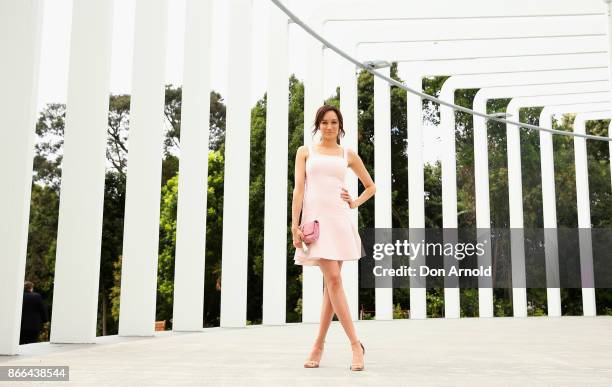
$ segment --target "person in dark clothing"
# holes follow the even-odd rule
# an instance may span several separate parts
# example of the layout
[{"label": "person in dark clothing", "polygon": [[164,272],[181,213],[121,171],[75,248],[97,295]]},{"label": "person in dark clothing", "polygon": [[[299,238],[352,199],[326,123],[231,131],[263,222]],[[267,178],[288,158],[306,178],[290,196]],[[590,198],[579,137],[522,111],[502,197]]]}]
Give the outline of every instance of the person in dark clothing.
[{"label": "person in dark clothing", "polygon": [[20,338],[20,344],[25,344],[38,342],[38,338],[44,323],[48,322],[48,317],[45,305],[43,304],[41,295],[33,291],[34,287],[32,282],[26,281],[24,285],[24,290],[22,316]]}]

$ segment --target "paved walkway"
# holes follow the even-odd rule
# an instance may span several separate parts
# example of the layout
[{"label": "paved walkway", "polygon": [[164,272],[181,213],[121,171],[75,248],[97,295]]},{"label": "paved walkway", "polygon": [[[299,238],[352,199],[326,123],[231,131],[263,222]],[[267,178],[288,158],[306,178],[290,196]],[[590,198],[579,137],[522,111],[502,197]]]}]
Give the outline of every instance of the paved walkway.
[{"label": "paved walkway", "polygon": [[[362,372],[351,372],[348,368],[351,358],[350,347],[339,323],[335,320],[330,329],[320,369],[304,369],[302,365],[310,349],[318,324],[289,324],[285,326],[251,326],[244,328],[209,328],[200,333],[182,333],[162,332],[149,338],[99,337],[97,344],[69,345],[42,343],[21,346],[19,356],[0,356],[0,365],[70,365],[70,384],[105,386],[127,385],[296,386],[328,386],[360,385],[387,386],[430,385],[441,386],[544,385],[551,386],[612,386],[612,316],[593,317],[562,317],[429,319],[424,320],[364,321],[355,323],[366,350],[366,369]],[[36,385],[30,382],[22,382],[17,385]],[[49,386],[48,382],[37,384]]]}]

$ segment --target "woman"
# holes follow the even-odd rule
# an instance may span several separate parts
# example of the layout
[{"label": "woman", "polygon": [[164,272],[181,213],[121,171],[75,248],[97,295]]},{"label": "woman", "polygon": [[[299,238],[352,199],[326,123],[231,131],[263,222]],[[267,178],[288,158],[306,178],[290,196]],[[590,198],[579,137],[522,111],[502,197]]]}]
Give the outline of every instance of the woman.
[{"label": "woman", "polygon": [[[356,226],[351,220],[351,210],[356,208],[374,195],[376,188],[360,157],[353,151],[340,146],[340,135],[344,136],[343,122],[341,112],[334,106],[324,105],[319,108],[316,114],[313,133],[320,132],[320,142],[307,146],[301,146],[297,151],[295,165],[295,187],[293,192],[292,215],[292,226],[293,244],[296,248],[294,260],[297,265],[316,265],[320,267],[324,280],[324,290],[319,331],[309,358],[303,366],[307,368],[318,368],[322,354],[324,341],[335,312],[351,344],[353,355],[350,369],[357,371],[364,370],[364,348],[356,334],[341,281],[341,269],[343,261],[361,259],[361,240]],[[309,244],[306,253],[302,249],[303,235],[298,224],[303,209],[301,225],[315,219],[319,221],[319,239]],[[352,169],[366,188],[357,199],[353,200],[344,187],[344,182],[347,166]]]}]

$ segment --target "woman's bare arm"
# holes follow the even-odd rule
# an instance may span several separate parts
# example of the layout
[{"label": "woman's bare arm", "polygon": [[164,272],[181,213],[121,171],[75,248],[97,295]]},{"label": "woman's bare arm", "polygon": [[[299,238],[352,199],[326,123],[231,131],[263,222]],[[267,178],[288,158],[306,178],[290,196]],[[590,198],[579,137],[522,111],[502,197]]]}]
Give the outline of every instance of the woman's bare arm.
[{"label": "woman's bare arm", "polygon": [[359,155],[351,149],[348,149],[348,165],[355,173],[364,186],[365,188],[359,197],[354,200],[354,208],[362,204],[375,194],[376,190],[376,186]]},{"label": "woman's bare arm", "polygon": [[292,230],[300,225],[300,216],[303,202],[305,181],[305,162],[307,154],[307,150],[306,146],[300,146],[296,152],[295,167],[295,180],[293,192],[292,209],[292,224],[291,226]]}]

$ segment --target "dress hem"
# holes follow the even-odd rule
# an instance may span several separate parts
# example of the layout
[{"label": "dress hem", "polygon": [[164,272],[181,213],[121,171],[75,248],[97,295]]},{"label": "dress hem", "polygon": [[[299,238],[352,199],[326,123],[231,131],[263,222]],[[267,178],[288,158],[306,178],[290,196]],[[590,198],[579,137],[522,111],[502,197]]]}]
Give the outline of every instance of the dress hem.
[{"label": "dress hem", "polygon": [[318,266],[318,262],[322,259],[324,259],[336,261],[357,261],[364,257],[349,259],[325,258],[326,257],[310,257],[308,258],[304,258],[300,259],[294,258],[294,263],[295,265],[306,266]]}]

